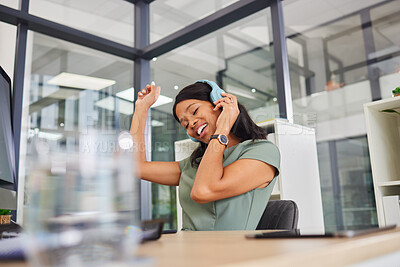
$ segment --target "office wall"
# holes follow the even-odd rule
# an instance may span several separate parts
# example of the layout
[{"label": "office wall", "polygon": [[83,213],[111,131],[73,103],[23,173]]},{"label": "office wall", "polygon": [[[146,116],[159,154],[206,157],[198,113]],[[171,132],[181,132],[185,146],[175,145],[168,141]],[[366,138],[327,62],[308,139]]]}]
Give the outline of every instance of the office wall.
[{"label": "office wall", "polygon": [[[284,1],[285,26],[288,47],[294,114],[294,122],[315,127],[317,137],[326,229],[331,230],[368,227],[377,225],[376,210],[374,200],[371,169],[369,159],[363,104],[379,99],[391,97],[391,92],[399,83],[400,78],[399,69],[400,58],[399,37],[394,33],[400,26],[398,15],[400,8],[400,1],[366,1],[360,2],[350,1]],[[298,14],[300,8],[305,11]]]}]

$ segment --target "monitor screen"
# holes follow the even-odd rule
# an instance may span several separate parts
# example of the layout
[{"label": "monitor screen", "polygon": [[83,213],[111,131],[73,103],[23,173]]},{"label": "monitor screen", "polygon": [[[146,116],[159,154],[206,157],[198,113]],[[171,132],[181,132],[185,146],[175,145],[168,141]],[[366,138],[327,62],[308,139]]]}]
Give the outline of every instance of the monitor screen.
[{"label": "monitor screen", "polygon": [[16,205],[15,190],[16,192],[15,173],[15,158],[13,137],[11,107],[11,80],[4,70],[0,66],[0,201],[0,209],[15,209]]}]

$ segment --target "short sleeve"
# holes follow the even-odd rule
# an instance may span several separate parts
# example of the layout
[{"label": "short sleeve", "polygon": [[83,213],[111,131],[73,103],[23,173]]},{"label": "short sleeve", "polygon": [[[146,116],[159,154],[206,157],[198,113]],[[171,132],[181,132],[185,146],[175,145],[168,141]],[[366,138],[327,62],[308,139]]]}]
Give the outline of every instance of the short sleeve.
[{"label": "short sleeve", "polygon": [[276,172],[275,176],[279,175],[280,169],[280,154],[279,150],[276,145],[269,141],[265,140],[257,140],[254,142],[249,142],[243,150],[241,154],[238,159],[253,159],[262,161],[276,168]]},{"label": "short sleeve", "polygon": [[185,168],[188,163],[190,163],[190,157],[188,157],[180,161],[178,161],[179,167],[181,171],[182,172]]}]

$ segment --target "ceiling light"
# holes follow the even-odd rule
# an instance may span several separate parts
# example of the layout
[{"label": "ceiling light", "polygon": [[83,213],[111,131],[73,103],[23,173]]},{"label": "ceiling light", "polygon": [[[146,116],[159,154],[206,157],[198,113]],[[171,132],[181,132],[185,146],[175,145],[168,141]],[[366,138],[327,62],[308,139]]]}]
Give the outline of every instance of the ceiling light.
[{"label": "ceiling light", "polygon": [[[133,87],[117,93],[116,96],[125,100],[127,100],[131,102],[133,102],[134,98],[134,89]],[[171,98],[166,96],[160,95],[156,102],[151,106],[152,108],[166,104],[171,102],[174,100]]]},{"label": "ceiling light", "polygon": [[178,90],[179,88],[176,84],[174,87],[175,90]]},{"label": "ceiling light", "polygon": [[119,92],[115,95],[118,96],[120,98],[127,100],[131,102],[135,101],[134,100],[134,88],[132,87],[130,88]]},{"label": "ceiling light", "polygon": [[273,101],[276,102],[277,100],[276,96],[275,98],[274,96]]},{"label": "ceiling light", "polygon": [[173,101],[173,99],[169,97],[161,95],[160,94],[157,100],[151,107],[152,108],[163,105],[169,103]]},{"label": "ceiling light", "polygon": [[87,76],[69,73],[63,72],[49,80],[48,83],[49,84],[74,88],[93,90],[100,90],[107,87],[114,85],[117,81],[105,79]]},{"label": "ceiling light", "polygon": [[164,126],[164,123],[160,121],[152,119],[151,122],[151,126],[153,127],[157,127]]},{"label": "ceiling light", "polygon": [[157,59],[157,57],[153,57],[152,60],[152,61],[156,61]]},{"label": "ceiling light", "polygon": [[[116,110],[115,109],[115,98],[111,96],[110,96],[100,100],[95,103],[95,106],[112,111]],[[119,113],[127,115],[132,115],[133,111],[133,104],[132,102],[124,101],[119,101],[118,103],[119,109],[118,107]]]},{"label": "ceiling light", "polygon": [[52,133],[44,132],[40,131],[38,134],[39,139],[40,138],[43,138],[48,140],[52,140],[55,141],[60,139],[64,136],[62,134],[58,133]]},{"label": "ceiling light", "polygon": [[251,92],[254,93],[256,92],[256,89],[253,88],[252,90],[251,88]]}]

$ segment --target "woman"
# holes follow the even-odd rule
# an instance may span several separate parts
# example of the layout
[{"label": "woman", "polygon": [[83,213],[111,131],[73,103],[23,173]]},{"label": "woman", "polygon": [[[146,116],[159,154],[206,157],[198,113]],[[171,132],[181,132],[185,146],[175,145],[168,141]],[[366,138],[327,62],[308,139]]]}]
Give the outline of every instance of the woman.
[{"label": "woman", "polygon": [[189,136],[200,141],[200,145],[193,153],[191,157],[179,162],[147,162],[144,147],[144,132],[147,112],[150,107],[157,99],[160,93],[160,87],[156,87],[153,82],[144,89],[139,92],[131,127],[131,133],[140,151],[138,157],[140,178],[156,183],[173,186],[179,186],[179,197],[182,208],[183,230],[255,230],[271,194],[275,181],[275,177],[279,174],[280,155],[277,147],[266,139],[266,133],[251,120],[245,108],[239,103],[234,95],[227,93],[221,93],[222,97],[214,102],[210,102],[211,83],[207,81],[194,83],[183,88],[176,97],[173,109],[173,113],[177,121],[186,129]]}]

